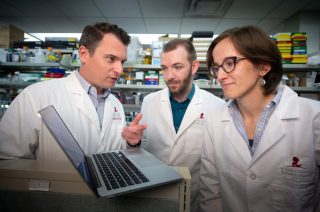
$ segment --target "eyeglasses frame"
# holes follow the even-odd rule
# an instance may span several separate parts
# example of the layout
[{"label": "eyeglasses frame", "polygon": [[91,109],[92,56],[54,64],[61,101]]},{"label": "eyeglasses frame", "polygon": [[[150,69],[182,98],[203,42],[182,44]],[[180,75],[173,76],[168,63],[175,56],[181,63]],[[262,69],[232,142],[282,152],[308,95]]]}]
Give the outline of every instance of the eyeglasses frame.
[{"label": "eyeglasses frame", "polygon": [[[247,59],[246,57],[242,57],[232,56],[233,57],[229,57],[225,58],[221,64],[221,65],[211,65],[209,69],[210,74],[213,78],[217,78],[217,74],[220,68],[222,68],[222,70],[226,73],[230,73],[235,70],[237,62],[243,60],[243,59]],[[230,59],[232,59],[234,63],[234,68],[230,71],[225,70],[225,68],[223,66],[225,62],[226,61]],[[217,67],[217,71],[215,72],[213,71],[213,67],[215,66],[216,69]]]}]

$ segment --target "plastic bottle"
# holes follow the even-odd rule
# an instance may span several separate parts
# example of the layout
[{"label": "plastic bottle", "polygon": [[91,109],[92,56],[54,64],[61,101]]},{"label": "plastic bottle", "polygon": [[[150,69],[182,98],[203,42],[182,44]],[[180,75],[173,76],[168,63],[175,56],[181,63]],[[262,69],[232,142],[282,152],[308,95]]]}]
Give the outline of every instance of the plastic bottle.
[{"label": "plastic bottle", "polygon": [[23,48],[21,52],[20,53],[20,62],[29,62],[28,51],[29,48],[27,46],[23,46]]},{"label": "plastic bottle", "polygon": [[13,53],[12,58],[12,62],[20,62],[20,52],[17,48],[17,50],[14,50]]},{"label": "plastic bottle", "polygon": [[62,58],[62,54],[60,50],[57,50],[57,52],[55,56],[55,62],[58,63],[60,62]]},{"label": "plastic bottle", "polygon": [[137,64],[144,64],[144,52],[142,46],[137,50],[138,59],[137,57]]},{"label": "plastic bottle", "polygon": [[38,50],[35,54],[35,63],[45,63],[46,61],[45,56],[41,49],[42,48],[38,48]]},{"label": "plastic bottle", "polygon": [[55,53],[53,52],[53,48],[52,47],[48,47],[47,57],[46,58],[46,62],[50,63],[54,63],[55,61]]},{"label": "plastic bottle", "polygon": [[80,65],[80,60],[78,50],[74,50],[72,54],[71,64],[72,63],[74,65]]},{"label": "plastic bottle", "polygon": [[11,81],[17,82],[22,81],[20,78],[20,72],[19,71],[15,71],[13,77],[12,75]]},{"label": "plastic bottle", "polygon": [[128,68],[127,77],[126,75],[126,80],[127,84],[133,84],[133,79],[132,75],[131,71],[132,73],[132,68]]}]

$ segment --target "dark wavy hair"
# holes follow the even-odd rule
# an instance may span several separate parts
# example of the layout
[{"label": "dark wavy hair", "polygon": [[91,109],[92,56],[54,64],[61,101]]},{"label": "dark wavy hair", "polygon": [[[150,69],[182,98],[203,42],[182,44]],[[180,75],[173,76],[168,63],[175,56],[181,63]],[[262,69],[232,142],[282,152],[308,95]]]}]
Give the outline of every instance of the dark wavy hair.
[{"label": "dark wavy hair", "polygon": [[264,31],[258,27],[254,26],[245,26],[243,27],[237,27],[229,29],[220,34],[217,38],[212,41],[207,52],[207,64],[208,70],[214,62],[214,59],[212,53],[215,46],[225,38],[229,38],[235,47],[238,52],[240,53],[255,65],[268,64],[271,66],[271,69],[264,77],[266,84],[263,86],[265,90],[264,93],[266,95],[271,94],[276,88],[280,82],[282,78],[283,72],[281,55],[278,49],[274,40]]},{"label": "dark wavy hair", "polygon": [[111,24],[104,22],[100,22],[102,23],[97,23],[93,25],[87,25],[84,29],[81,36],[80,41],[80,45],[82,45],[86,47],[91,55],[93,54],[100,41],[102,40],[105,34],[110,33],[116,36],[124,45],[128,46],[130,42],[130,37],[127,33],[126,31],[116,25]]}]

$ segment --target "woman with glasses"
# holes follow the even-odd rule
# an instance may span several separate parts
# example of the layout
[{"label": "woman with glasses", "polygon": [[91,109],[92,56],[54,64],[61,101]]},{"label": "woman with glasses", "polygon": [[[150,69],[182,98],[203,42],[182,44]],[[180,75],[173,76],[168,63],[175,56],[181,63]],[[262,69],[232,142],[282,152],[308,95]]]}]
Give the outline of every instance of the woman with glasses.
[{"label": "woman with glasses", "polygon": [[218,36],[211,44],[207,53],[207,64],[213,77],[218,80],[228,101],[224,106],[215,110],[207,120],[207,130],[202,151],[200,178],[200,208],[204,211],[260,211],[319,211],[320,200],[318,193],[320,189],[319,177],[320,157],[320,102],[299,97],[293,90],[286,86],[279,85],[283,74],[281,56],[274,42],[266,32],[254,26],[228,29]]}]

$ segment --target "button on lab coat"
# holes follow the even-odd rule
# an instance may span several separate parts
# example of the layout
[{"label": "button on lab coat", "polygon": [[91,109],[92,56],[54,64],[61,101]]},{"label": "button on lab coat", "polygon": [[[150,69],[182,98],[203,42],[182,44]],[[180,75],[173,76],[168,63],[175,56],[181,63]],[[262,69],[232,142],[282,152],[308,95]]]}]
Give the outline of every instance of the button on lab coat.
[{"label": "button on lab coat", "polygon": [[204,131],[204,126],[208,113],[218,106],[224,104],[223,100],[206,91],[202,90],[195,84],[195,93],[186,111],[178,132],[175,131],[173,121],[172,111],[169,98],[169,92],[168,88],[149,94],[144,98],[141,110],[143,117],[140,123],[146,123],[148,126],[144,133],[145,139],[142,143],[142,146],[151,153],[164,162],[169,165],[178,166],[185,166],[189,168],[192,178],[191,201],[195,203],[191,205],[191,211],[197,211],[197,203],[200,163],[200,156],[202,144],[204,139],[203,135]]},{"label": "button on lab coat", "polygon": [[315,198],[316,191],[320,189],[319,184],[320,150],[320,102],[299,97],[289,88],[285,86],[280,102],[270,117],[254,155],[251,157],[248,146],[234,125],[233,120],[228,111],[227,105],[216,110],[208,118],[208,127],[202,155],[200,200],[202,211],[212,211],[217,212],[222,203],[224,211],[257,211],[261,212],[278,211],[289,212],[320,211],[312,208],[320,202],[319,195]]},{"label": "button on lab coat", "polygon": [[105,99],[105,106],[102,129],[100,127],[99,118],[92,102],[84,90],[74,73],[64,78],[47,81],[34,84],[24,89],[18,97],[13,101],[0,122],[0,158],[32,158],[50,160],[67,160],[65,155],[42,121],[37,115],[38,111],[52,104],[57,110],[73,135],[86,154],[101,152],[113,149],[125,148],[126,144],[121,135],[122,130],[125,125],[125,120],[123,108],[120,102],[111,94]]}]

